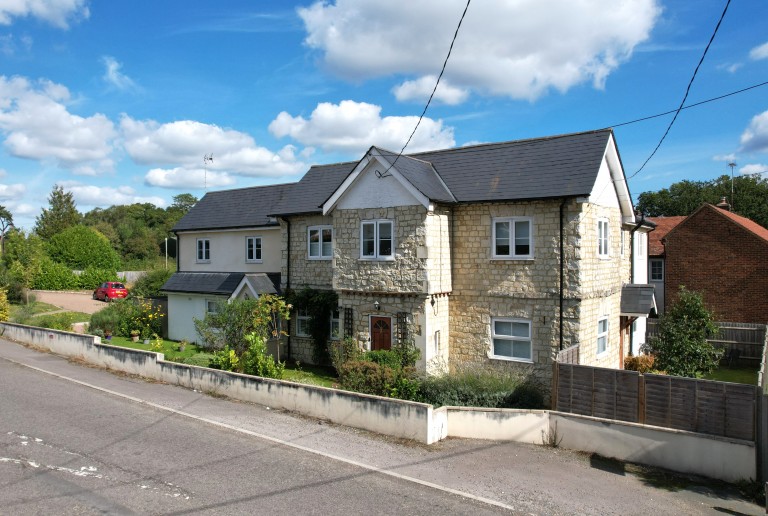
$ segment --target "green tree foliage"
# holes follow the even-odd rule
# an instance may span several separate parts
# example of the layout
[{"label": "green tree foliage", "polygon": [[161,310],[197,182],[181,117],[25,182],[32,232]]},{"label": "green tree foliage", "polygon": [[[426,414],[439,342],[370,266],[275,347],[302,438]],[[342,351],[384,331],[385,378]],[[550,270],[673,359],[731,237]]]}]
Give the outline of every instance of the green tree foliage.
[{"label": "green tree foliage", "polygon": [[301,290],[288,292],[287,298],[291,305],[297,309],[304,310],[309,317],[307,324],[307,330],[313,341],[313,358],[316,363],[327,363],[330,359],[328,346],[331,336],[331,329],[330,324],[332,312],[338,308],[338,295],[335,291],[305,288]]},{"label": "green tree foliage", "polygon": [[166,281],[170,278],[173,273],[172,270],[162,268],[158,268],[149,271],[138,279],[133,285],[131,290],[131,294],[138,297],[152,297],[160,295],[160,289]]},{"label": "green tree foliage", "polygon": [[61,186],[55,185],[49,197],[49,209],[43,209],[41,215],[36,218],[35,233],[44,240],[48,239],[68,228],[76,225],[80,223],[82,218],[76,207],[72,192],[65,192]]},{"label": "green tree foliage", "polygon": [[10,279],[9,284],[11,288],[12,299],[16,300],[22,296],[28,303],[28,291],[33,285],[36,278],[41,274],[43,261],[45,257],[42,240],[35,234],[26,235],[23,231],[11,231],[6,238],[6,249],[2,257],[3,262],[8,271],[8,275]]},{"label": "green tree foliage", "polygon": [[7,295],[6,290],[0,287],[0,321],[8,321],[10,317],[10,304]]},{"label": "green tree foliage", "polygon": [[717,367],[723,351],[715,348],[707,340],[715,335],[719,330],[712,315],[706,308],[701,295],[681,287],[678,293],[678,300],[660,317],[657,335],[651,338],[643,350],[655,356],[654,367],[671,375],[696,378],[710,372]]},{"label": "green tree foliage", "polygon": [[5,236],[13,226],[13,218],[11,212],[1,205],[0,206],[0,252],[4,252],[5,246]]},{"label": "green tree foliage", "polygon": [[746,175],[735,177],[733,183],[734,194],[735,199],[731,199],[731,176],[724,175],[710,181],[681,181],[657,192],[643,192],[638,197],[637,208],[647,216],[685,216],[689,215],[705,202],[712,204],[718,204],[722,197],[727,197],[733,206],[733,211],[738,214],[756,222],[764,227],[768,227],[768,180],[755,175]]},{"label": "green tree foliage", "polygon": [[120,258],[111,246],[107,238],[100,233],[83,225],[77,225],[65,229],[50,238],[47,247],[48,255],[55,261],[74,269],[83,269],[90,267],[112,270],[118,270],[120,266]]},{"label": "green tree foliage", "polygon": [[183,193],[173,197],[173,202],[169,208],[169,212],[172,210],[182,214],[182,216],[188,212],[198,201],[196,197],[191,194],[187,193]]},{"label": "green tree foliage", "polygon": [[255,332],[255,325],[253,315],[256,309],[256,300],[250,299],[248,300],[234,300],[229,303],[223,302],[218,304],[216,311],[207,313],[204,319],[195,319],[194,323],[197,331],[201,337],[205,347],[218,350],[228,347],[234,350],[239,357],[247,346],[246,335]]}]

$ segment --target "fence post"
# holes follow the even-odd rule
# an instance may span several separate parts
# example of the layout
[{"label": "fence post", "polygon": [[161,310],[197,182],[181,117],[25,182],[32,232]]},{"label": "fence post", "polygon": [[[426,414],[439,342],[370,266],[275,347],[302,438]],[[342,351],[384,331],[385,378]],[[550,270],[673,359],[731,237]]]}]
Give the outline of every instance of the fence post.
[{"label": "fence post", "polygon": [[646,416],[646,396],[645,381],[645,377],[642,373],[638,375],[638,423],[645,424]]},{"label": "fence post", "polygon": [[551,397],[552,397],[550,405],[552,410],[558,411],[557,402],[558,398],[559,376],[559,363],[557,359],[553,362],[553,383],[551,391]]}]

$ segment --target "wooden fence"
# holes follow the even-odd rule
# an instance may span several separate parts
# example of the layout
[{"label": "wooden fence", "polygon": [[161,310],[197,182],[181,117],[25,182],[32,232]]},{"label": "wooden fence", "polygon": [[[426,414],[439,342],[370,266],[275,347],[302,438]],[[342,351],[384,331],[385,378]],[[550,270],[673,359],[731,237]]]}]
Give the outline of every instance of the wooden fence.
[{"label": "wooden fence", "polygon": [[755,386],[650,374],[641,374],[637,372],[560,363],[555,363],[555,371],[553,400],[557,411],[644,424],[754,441],[756,436],[756,415],[758,391]]},{"label": "wooden fence", "polygon": [[556,357],[556,362],[560,363],[573,364],[579,364],[580,354],[579,352],[580,346],[576,344],[560,351],[558,353]]},{"label": "wooden fence", "polygon": [[[726,355],[732,350],[738,351],[740,358],[761,360],[764,345],[766,341],[766,324],[764,324],[717,322],[716,324],[720,327],[720,332],[715,337],[707,340],[714,345],[725,349]],[[647,319],[646,342],[657,332],[658,319]]]}]

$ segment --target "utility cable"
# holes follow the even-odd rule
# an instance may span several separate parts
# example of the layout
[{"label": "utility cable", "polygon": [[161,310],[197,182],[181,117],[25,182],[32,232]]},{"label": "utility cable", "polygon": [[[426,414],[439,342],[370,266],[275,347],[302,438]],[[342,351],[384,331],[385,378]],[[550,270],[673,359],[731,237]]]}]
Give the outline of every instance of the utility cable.
[{"label": "utility cable", "polygon": [[727,0],[725,7],[709,41],[705,48],[703,53],[695,69],[687,87],[685,94],[681,102],[661,139],[653,151],[640,168],[631,176],[627,179],[631,179],[641,172],[645,166],[652,158],[656,153],[665,139],[683,107],[687,98],[694,80],[701,65],[717,33],[727,11],[731,0]]},{"label": "utility cable", "polygon": [[460,28],[464,19],[471,1],[472,0],[468,0],[457,26],[446,57],[444,61],[443,65],[432,92],[418,120],[414,129],[406,142],[398,154],[395,159],[380,177],[384,176],[395,164],[402,155],[412,139],[428,109],[435,94],[441,79],[444,73]]}]

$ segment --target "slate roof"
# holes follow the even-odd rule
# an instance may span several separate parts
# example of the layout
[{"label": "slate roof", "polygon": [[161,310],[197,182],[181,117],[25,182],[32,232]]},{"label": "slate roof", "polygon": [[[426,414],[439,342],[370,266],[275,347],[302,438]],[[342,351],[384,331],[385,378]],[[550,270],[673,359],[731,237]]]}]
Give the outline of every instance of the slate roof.
[{"label": "slate roof", "polygon": [[621,315],[627,316],[644,317],[648,316],[653,311],[657,310],[654,293],[654,286],[649,284],[627,284],[622,287],[622,291],[620,303],[620,309]]},{"label": "slate roof", "polygon": [[209,192],[173,227],[172,231],[227,229],[249,227],[274,226],[278,225],[277,221],[272,220],[270,216],[276,206],[284,201],[297,183],[253,187],[240,189]]},{"label": "slate roof", "polygon": [[[466,203],[475,202],[513,201],[582,196],[591,194],[612,130],[602,129],[593,131],[540,138],[471,146],[403,155],[394,166],[420,191],[433,201]],[[354,169],[358,162],[347,162],[329,165],[313,166],[272,213],[280,215],[321,212],[321,204],[328,199]],[[387,160],[393,161],[397,153],[372,146],[371,151],[379,153]]]},{"label": "slate roof", "polygon": [[409,156],[402,156],[398,158],[396,153],[375,147],[371,147],[371,153],[379,156],[386,162],[388,167],[394,163],[394,168],[399,172],[420,192],[431,200],[442,202],[455,202],[456,200],[443,182],[430,162],[419,159]]},{"label": "slate roof", "polygon": [[260,294],[269,293],[280,293],[280,273],[252,273],[246,274],[241,272],[225,273],[191,272],[175,272],[161,288],[162,291],[218,295],[226,295],[230,297],[244,279],[250,284],[254,291]]},{"label": "slate roof", "polygon": [[227,273],[185,272],[175,272],[161,288],[162,291],[171,292],[177,292],[194,293],[218,295],[231,295],[237,287],[244,276],[243,272]]}]

